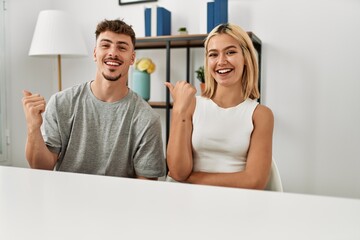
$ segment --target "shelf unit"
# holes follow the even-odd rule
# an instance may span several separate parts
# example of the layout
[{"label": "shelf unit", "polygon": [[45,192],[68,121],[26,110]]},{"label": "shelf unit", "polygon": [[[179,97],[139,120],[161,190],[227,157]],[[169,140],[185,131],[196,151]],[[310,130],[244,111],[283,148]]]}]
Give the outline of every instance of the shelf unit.
[{"label": "shelf unit", "polygon": [[[135,50],[166,49],[166,74],[165,78],[166,82],[170,82],[170,69],[171,64],[170,59],[171,53],[171,49],[180,48],[186,49],[186,79],[188,83],[190,80],[190,48],[204,47],[204,41],[208,34],[190,34],[188,35],[160,36],[154,37],[145,37],[136,39]],[[170,120],[170,109],[172,108],[172,104],[170,101],[170,94],[168,89],[166,87],[166,100],[163,102],[148,102],[154,108],[161,108],[166,109],[166,144],[169,138]],[[252,41],[254,46],[258,53],[259,73],[259,91],[261,88],[261,45],[262,47],[261,41],[253,32],[247,32]]]}]

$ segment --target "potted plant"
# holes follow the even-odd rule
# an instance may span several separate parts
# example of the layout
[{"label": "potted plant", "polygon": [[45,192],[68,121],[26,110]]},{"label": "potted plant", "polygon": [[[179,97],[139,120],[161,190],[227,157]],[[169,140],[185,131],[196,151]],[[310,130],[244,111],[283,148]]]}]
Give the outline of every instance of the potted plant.
[{"label": "potted plant", "polygon": [[187,28],[185,27],[181,27],[178,29],[178,33],[181,35],[187,34],[188,32],[187,33]]},{"label": "potted plant", "polygon": [[133,71],[132,80],[132,90],[141,96],[144,100],[148,101],[150,98],[150,74],[154,72],[155,70],[155,65],[151,59],[149,58],[141,58],[135,62],[135,70]]},{"label": "potted plant", "polygon": [[202,92],[204,91],[205,87],[205,81],[204,68],[205,67],[201,66],[194,72],[196,73],[196,77],[200,82],[200,87]]}]

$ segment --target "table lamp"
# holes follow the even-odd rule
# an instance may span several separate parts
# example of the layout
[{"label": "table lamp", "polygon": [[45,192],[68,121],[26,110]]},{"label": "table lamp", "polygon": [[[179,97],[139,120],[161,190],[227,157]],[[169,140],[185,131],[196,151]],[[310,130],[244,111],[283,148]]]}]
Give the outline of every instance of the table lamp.
[{"label": "table lamp", "polygon": [[58,64],[58,87],[60,92],[62,90],[61,69],[61,56],[68,56],[72,57],[77,56],[84,56],[88,55],[85,44],[80,31],[77,27],[77,25],[66,12],[58,10],[44,10],[39,13],[31,45],[29,52],[29,56],[57,56]]}]

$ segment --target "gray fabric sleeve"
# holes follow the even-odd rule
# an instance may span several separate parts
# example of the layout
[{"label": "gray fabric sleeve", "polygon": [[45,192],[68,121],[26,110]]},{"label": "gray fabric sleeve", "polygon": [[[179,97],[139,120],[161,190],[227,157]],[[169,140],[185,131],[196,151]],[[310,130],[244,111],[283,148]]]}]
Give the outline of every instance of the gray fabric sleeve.
[{"label": "gray fabric sleeve", "polygon": [[158,117],[153,120],[144,131],[145,131],[140,143],[139,147],[136,152],[134,160],[134,165],[137,177],[139,176],[151,178],[165,176],[166,172],[166,165],[163,150],[163,145],[161,133],[161,127],[160,118]]},{"label": "gray fabric sleeve", "polygon": [[61,139],[58,126],[58,118],[56,108],[56,102],[54,94],[49,100],[46,107],[46,110],[43,115],[43,120],[42,133],[45,143],[50,151],[56,153],[60,153],[61,149]]}]

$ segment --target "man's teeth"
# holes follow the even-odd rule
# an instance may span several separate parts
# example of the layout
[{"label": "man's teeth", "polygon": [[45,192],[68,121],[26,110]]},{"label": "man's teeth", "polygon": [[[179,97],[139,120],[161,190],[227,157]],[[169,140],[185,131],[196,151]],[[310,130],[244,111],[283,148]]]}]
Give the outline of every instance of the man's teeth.
[{"label": "man's teeth", "polygon": [[231,71],[231,69],[222,69],[217,71],[221,74],[226,73]]},{"label": "man's teeth", "polygon": [[106,64],[114,66],[119,66],[120,64],[116,62],[106,62]]}]

